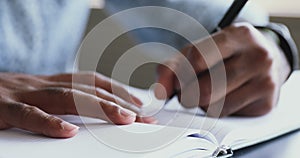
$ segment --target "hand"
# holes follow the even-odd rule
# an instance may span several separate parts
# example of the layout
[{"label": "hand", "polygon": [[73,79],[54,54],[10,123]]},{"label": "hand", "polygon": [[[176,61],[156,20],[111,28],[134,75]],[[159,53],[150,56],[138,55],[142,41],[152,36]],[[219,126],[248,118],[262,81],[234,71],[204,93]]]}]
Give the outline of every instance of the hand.
[{"label": "hand", "polygon": [[[21,74],[4,73],[0,73],[0,129],[5,129],[13,127],[19,128],[52,137],[60,137],[65,138],[74,136],[78,132],[78,127],[50,114],[62,115],[67,114],[80,115],[102,119],[117,124],[130,124],[136,120],[136,112],[142,104],[140,100],[127,92],[121,84],[97,73],[85,72],[87,73],[67,74],[62,74],[51,76],[37,76]],[[149,123],[156,121],[151,118],[137,119]],[[72,78],[75,83],[72,84]],[[94,83],[96,88],[92,86]]]},{"label": "hand", "polygon": [[[289,65],[283,53],[274,41],[275,41],[269,34],[260,32],[251,25],[245,23],[241,23],[229,27],[211,36],[221,54],[220,60],[214,56],[214,52],[210,51],[212,49],[208,47],[209,39],[204,39],[197,43],[193,46],[189,46],[184,49],[181,54],[166,62],[158,67],[158,83],[163,86],[157,86],[155,90],[156,97],[160,99],[167,99],[175,90],[180,89],[179,100],[186,107],[199,106],[207,112],[209,116],[221,117],[233,114],[247,116],[256,116],[265,114],[269,112],[277,102],[279,94],[280,88],[287,78],[291,70]],[[225,86],[226,90],[222,94],[222,86],[216,87],[216,93],[212,94],[211,79],[209,72],[216,73],[220,72],[225,67],[227,82]],[[202,74],[197,80],[181,79],[176,76],[188,76],[193,73],[199,73],[200,71]],[[193,92],[198,83],[200,90],[200,96],[195,96]],[[185,60],[191,65],[193,72],[188,70],[187,64]],[[194,105],[190,105],[190,103],[199,98]],[[217,109],[223,107],[220,114]],[[199,53],[198,49],[207,51]],[[224,62],[224,67],[222,67],[221,61]],[[182,101],[183,97],[187,101]],[[206,53],[203,55],[200,53]]]}]

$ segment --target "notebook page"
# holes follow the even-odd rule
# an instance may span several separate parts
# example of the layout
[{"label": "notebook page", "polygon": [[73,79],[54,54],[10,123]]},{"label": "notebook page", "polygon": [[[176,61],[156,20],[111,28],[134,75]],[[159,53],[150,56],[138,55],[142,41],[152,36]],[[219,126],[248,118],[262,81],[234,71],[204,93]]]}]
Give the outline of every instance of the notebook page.
[{"label": "notebook page", "polygon": [[[81,128],[77,136],[69,139],[52,139],[15,129],[0,131],[0,158],[15,158],[32,157],[30,158],[41,157],[49,158],[56,157],[71,157],[76,158],[87,157],[94,157],[97,155],[104,157],[114,157],[118,158],[129,157],[152,157],[151,154],[158,154],[154,152],[148,154],[142,153],[133,153],[116,150],[100,142],[79,122],[77,122]],[[225,138],[221,144],[235,143],[238,142],[234,149],[236,149],[259,142],[286,131],[294,129],[298,127],[299,119],[298,115],[299,107],[298,94],[300,87],[298,83],[300,80],[300,74],[298,72],[293,74],[291,78],[282,91],[281,98],[277,108],[271,113],[263,117],[251,118],[237,118],[232,117],[219,120],[215,126],[215,130],[211,130],[215,135],[220,143],[221,137]],[[188,118],[184,119],[178,119],[178,127],[179,126],[183,126],[187,128],[201,129],[202,125],[198,122],[204,119],[203,114],[197,110],[183,110],[183,115],[179,115]],[[110,133],[101,131],[101,129],[109,128],[102,120],[95,120],[95,124],[90,124],[90,127],[106,134],[113,135]],[[165,112],[159,118],[162,124],[165,118],[167,124],[171,124],[165,116],[172,116],[173,112],[169,112],[173,109],[161,110],[160,111]],[[132,128],[144,130],[145,129],[158,130],[156,126],[146,125],[142,125],[142,129],[140,124],[133,124]],[[236,133],[244,133],[243,138],[248,138],[248,140],[243,142],[236,136],[235,129],[242,130]],[[199,150],[198,152],[205,155],[209,152]],[[215,119],[209,120],[209,124],[215,123]],[[169,153],[162,150],[160,150],[161,154],[167,154]],[[191,116],[196,116],[192,121],[191,123],[190,121]],[[175,118],[172,125],[177,122]],[[76,120],[71,120],[71,122],[76,122]],[[176,147],[183,145],[174,145]],[[223,137],[227,135],[229,137]],[[183,148],[177,148],[178,150]],[[230,134],[232,131],[233,135]]]},{"label": "notebook page", "polygon": [[227,118],[221,121],[225,122],[229,122],[231,124],[236,124],[241,126],[240,128],[233,132],[224,139],[222,143],[228,144],[232,144],[234,149],[238,149],[264,141],[298,129],[300,129],[300,119],[299,115],[300,107],[300,100],[299,96],[300,88],[300,72],[296,71],[292,75],[285,85],[282,87],[279,101],[277,105],[273,111],[267,115],[261,117],[251,118]]},{"label": "notebook page", "polygon": [[[168,157],[182,157],[196,155],[206,156],[211,154],[217,146],[206,139],[201,139],[194,137],[187,137],[187,135],[193,134],[197,131],[189,130],[183,131],[180,129],[172,127],[166,127],[170,130],[164,130],[168,133],[163,133],[154,134],[154,136],[142,137],[144,132],[161,131],[164,127],[160,126],[135,123],[131,125],[121,126],[116,126],[110,125],[101,120],[82,117],[82,120],[77,117],[71,116],[59,116],[63,119],[78,125],[81,127],[79,133],[75,137],[68,139],[57,139],[49,138],[24,131],[15,129],[0,131],[0,146],[1,150],[0,155],[1,158],[21,158],[25,157],[38,158],[42,157],[46,158],[61,157],[71,157],[75,158],[90,157],[107,157],[122,158],[126,157],[135,158],[150,158],[159,156]],[[122,146],[122,143],[128,147],[132,145],[137,145],[134,147],[141,147],[156,144],[152,141],[158,140],[162,140],[169,135],[181,133],[182,132],[186,132],[176,136],[173,141],[167,142],[163,142],[165,146],[157,146],[157,150],[155,149],[148,152],[131,152],[125,148],[118,148],[118,144]],[[132,139],[128,139],[125,134],[118,130],[128,131],[137,136]],[[106,139],[99,140],[104,137]],[[112,143],[117,142],[117,145]]]},{"label": "notebook page", "polygon": [[[299,113],[300,109],[300,101],[298,96],[300,89],[300,72],[296,71],[292,75],[282,88],[280,98],[278,104],[271,113],[260,117],[230,117],[219,119],[215,119],[206,117],[204,112],[197,108],[188,110],[181,107],[176,98],[170,101],[164,108],[159,110],[155,116],[159,119],[159,124],[179,127],[196,129],[209,131],[215,135],[217,141],[221,145],[232,145],[236,149],[255,144],[281,135],[294,130],[299,129],[300,125]],[[134,89],[132,92],[144,98],[148,95],[148,101],[153,95],[151,91],[139,90]]]},{"label": "notebook page", "polygon": [[206,117],[205,113],[199,108],[190,109],[186,109],[181,106],[176,97],[169,101],[167,105],[164,105],[165,101],[160,101],[156,99],[152,90],[143,90],[130,87],[129,91],[137,96],[142,99],[143,102],[146,107],[143,113],[150,115],[148,116],[153,116],[158,119],[158,124],[164,126],[179,127],[185,129],[194,129],[200,131],[206,131],[213,134],[215,138],[211,140],[218,146],[225,136],[233,130],[237,128],[238,125],[230,123],[232,121],[221,121],[217,119]]}]

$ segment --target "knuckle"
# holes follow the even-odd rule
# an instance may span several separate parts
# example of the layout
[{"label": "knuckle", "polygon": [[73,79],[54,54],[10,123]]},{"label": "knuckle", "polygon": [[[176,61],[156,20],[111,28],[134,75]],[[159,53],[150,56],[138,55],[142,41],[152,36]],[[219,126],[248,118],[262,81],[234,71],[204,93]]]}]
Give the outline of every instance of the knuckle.
[{"label": "knuckle", "polygon": [[264,89],[265,88],[268,92],[274,92],[276,89],[276,84],[274,80],[271,76],[267,76],[263,81],[263,85],[265,85]]},{"label": "knuckle", "polygon": [[270,56],[271,58],[270,53],[266,48],[265,48],[261,46],[257,46],[256,48],[255,46],[255,51],[256,51],[258,55],[257,58],[263,60],[261,61],[266,61],[270,60]]},{"label": "knuckle", "polygon": [[246,23],[236,28],[238,29],[240,33],[246,34],[250,34],[253,28],[253,26],[247,23]]},{"label": "knuckle", "polygon": [[226,29],[222,31],[218,34],[218,38],[215,38],[216,43],[217,43],[224,46],[230,47],[229,41],[231,41],[230,36],[230,30]]},{"label": "knuckle", "polygon": [[[71,110],[75,109],[73,107],[75,104],[75,97],[80,91],[75,89],[56,87],[54,88],[50,88],[46,89],[46,92],[49,97],[55,99],[52,101],[56,102],[60,102],[63,106],[64,105],[63,109],[69,109],[67,110],[73,109]],[[66,110],[65,113],[67,112]],[[71,112],[70,110],[69,112]]]},{"label": "knuckle", "polygon": [[225,42],[229,40],[229,38],[226,30],[222,31],[220,31],[222,32],[218,34],[218,38],[220,39],[220,42]]},{"label": "knuckle", "polygon": [[230,29],[228,29],[230,33],[235,34],[235,35],[245,37],[243,38],[247,40],[247,42],[249,42],[253,41],[254,30],[255,30],[253,26],[251,24],[247,23],[243,23],[243,24],[236,26],[232,26],[228,28]]},{"label": "knuckle", "polygon": [[260,67],[260,70],[267,71],[268,71],[272,68],[274,61],[272,58],[272,56],[270,52],[271,51],[269,51],[265,48],[261,46],[255,45],[257,46],[253,47],[253,51],[252,56],[253,54],[253,60],[251,61],[255,61],[256,65]]},{"label": "knuckle", "polygon": [[273,102],[271,100],[267,100],[265,103],[265,104],[262,105],[258,113],[258,115],[264,115],[272,111],[273,107]]},{"label": "knuckle", "polygon": [[40,111],[37,107],[31,106],[20,106],[20,110],[21,116],[20,120],[21,122],[24,121],[28,120],[28,118],[29,118],[34,114]]},{"label": "knuckle", "polygon": [[57,118],[51,115],[47,115],[43,116],[42,122],[43,120],[43,125],[45,125],[47,127],[53,127],[54,123],[55,123],[60,120],[57,119]]},{"label": "knuckle", "polygon": [[77,90],[68,88],[58,87],[54,87],[56,88],[49,88],[46,90],[48,94],[53,95],[61,95],[67,97],[73,96],[74,92],[75,94]]}]

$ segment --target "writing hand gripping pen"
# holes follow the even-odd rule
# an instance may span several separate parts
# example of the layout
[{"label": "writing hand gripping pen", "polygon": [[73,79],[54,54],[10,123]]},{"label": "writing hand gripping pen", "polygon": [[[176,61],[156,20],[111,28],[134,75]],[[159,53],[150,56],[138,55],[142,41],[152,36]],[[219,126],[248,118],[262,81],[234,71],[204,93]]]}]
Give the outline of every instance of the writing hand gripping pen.
[{"label": "writing hand gripping pen", "polygon": [[[214,33],[219,31],[226,27],[228,27],[236,18],[240,12],[246,4],[249,1],[247,0],[235,0],[226,13],[222,19],[219,23],[218,26],[210,33]],[[166,100],[165,104],[166,104],[175,96],[179,94],[180,90],[174,90],[174,91],[170,97]],[[201,77],[203,73],[204,72],[201,72],[197,74],[197,78]]]}]

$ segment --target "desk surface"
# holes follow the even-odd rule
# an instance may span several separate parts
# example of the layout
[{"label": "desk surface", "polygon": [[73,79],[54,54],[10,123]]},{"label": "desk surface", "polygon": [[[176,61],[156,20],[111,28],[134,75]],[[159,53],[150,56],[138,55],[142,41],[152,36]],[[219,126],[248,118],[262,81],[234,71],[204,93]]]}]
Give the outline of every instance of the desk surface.
[{"label": "desk surface", "polygon": [[299,158],[300,142],[300,130],[293,132],[280,137],[270,141],[263,143],[250,147],[236,151],[234,154],[234,158]]}]

